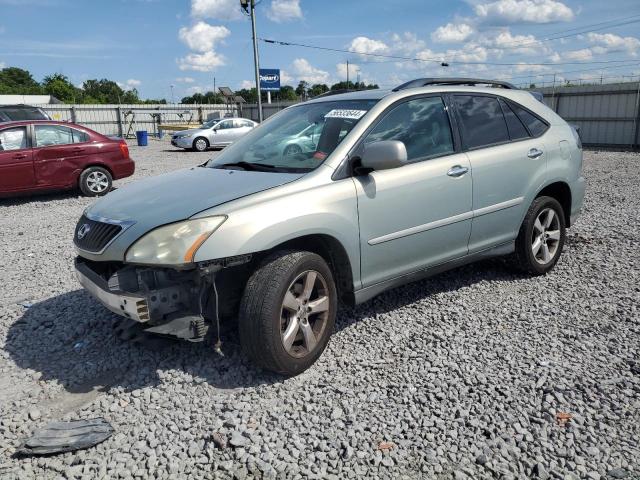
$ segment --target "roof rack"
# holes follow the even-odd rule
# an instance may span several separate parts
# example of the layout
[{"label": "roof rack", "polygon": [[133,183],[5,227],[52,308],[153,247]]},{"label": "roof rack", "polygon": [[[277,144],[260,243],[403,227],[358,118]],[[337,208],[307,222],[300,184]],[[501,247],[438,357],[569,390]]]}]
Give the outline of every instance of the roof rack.
[{"label": "roof rack", "polygon": [[518,89],[512,84],[504,81],[468,78],[450,77],[452,78],[423,78],[410,81],[400,85],[392,90],[394,92],[410,88],[415,88],[433,85],[465,85],[472,86],[482,84],[489,85],[495,87],[510,89]]},{"label": "roof rack", "polygon": [[336,90],[330,90],[317,96],[313,97],[314,99],[324,97],[340,94],[347,93],[355,92],[359,90],[353,89],[338,89]]}]

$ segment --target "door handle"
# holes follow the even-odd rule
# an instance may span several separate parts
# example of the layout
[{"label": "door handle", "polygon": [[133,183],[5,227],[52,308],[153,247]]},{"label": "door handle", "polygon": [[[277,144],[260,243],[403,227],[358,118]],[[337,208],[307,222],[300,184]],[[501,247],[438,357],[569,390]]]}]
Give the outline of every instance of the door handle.
[{"label": "door handle", "polygon": [[25,154],[16,154],[12,157],[15,159],[22,159],[27,158],[27,155]]},{"label": "door handle", "polygon": [[536,148],[532,148],[528,151],[527,156],[531,159],[536,159],[543,155],[543,151]]},{"label": "door handle", "polygon": [[460,165],[456,165],[452,167],[451,167],[447,173],[448,176],[453,177],[460,177],[467,173],[469,169]]}]

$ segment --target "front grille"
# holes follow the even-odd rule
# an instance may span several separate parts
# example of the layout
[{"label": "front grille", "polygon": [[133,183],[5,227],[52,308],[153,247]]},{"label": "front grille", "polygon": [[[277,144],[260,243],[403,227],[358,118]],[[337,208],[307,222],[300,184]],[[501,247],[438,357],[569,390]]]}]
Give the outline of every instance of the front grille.
[{"label": "front grille", "polygon": [[100,252],[121,232],[123,227],[119,225],[92,220],[83,215],[80,219],[76,226],[74,234],[74,242],[77,247],[86,251],[96,253]]}]

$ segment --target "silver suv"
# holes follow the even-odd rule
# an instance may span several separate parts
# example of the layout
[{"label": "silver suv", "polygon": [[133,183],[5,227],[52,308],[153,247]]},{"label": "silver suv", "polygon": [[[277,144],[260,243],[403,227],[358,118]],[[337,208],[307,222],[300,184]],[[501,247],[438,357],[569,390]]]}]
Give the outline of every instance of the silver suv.
[{"label": "silver suv", "polygon": [[[219,341],[220,321],[237,318],[240,340],[247,355],[262,367],[287,375],[298,374],[314,363],[329,342],[339,303],[359,304],[386,290],[484,257],[513,254],[516,265],[533,275],[546,274],[558,261],[565,239],[565,230],[575,221],[584,197],[581,142],[575,130],[532,95],[503,82],[467,79],[420,79],[388,91],[373,90],[321,97],[283,110],[204,165],[136,182],[114,191],[87,209],[77,224],[74,241],[79,253],[76,264],[79,282],[111,311],[137,322],[146,331],[200,342],[209,330]],[[320,133],[313,149],[301,149],[294,155],[282,155],[276,147],[313,124]]]}]

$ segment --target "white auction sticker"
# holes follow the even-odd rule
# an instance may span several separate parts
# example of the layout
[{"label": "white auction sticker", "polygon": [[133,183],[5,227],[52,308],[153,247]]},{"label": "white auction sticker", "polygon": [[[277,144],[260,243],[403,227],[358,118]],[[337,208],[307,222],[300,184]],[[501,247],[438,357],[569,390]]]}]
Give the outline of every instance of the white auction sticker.
[{"label": "white auction sticker", "polygon": [[325,118],[334,118],[355,119],[359,119],[368,112],[365,110],[340,109],[335,109],[328,112],[325,116]]}]

